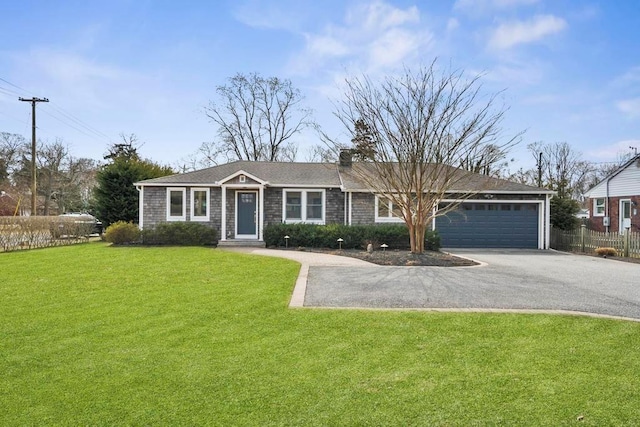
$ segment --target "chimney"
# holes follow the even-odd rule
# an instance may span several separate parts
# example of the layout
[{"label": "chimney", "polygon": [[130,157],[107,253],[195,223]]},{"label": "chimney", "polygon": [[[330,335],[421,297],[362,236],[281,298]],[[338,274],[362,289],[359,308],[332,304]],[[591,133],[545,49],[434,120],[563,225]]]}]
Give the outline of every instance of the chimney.
[{"label": "chimney", "polygon": [[341,149],[339,155],[339,165],[342,167],[351,167],[352,165],[352,150],[350,149]]}]

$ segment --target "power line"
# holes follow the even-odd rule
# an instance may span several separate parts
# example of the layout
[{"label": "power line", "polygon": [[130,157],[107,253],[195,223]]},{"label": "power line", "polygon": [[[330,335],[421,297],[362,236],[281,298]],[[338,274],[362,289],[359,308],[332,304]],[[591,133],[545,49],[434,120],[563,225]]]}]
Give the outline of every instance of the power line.
[{"label": "power line", "polygon": [[[90,138],[111,144],[113,143],[112,138],[88,124],[64,109],[56,103],[51,102],[50,106],[53,111],[41,110],[46,114],[63,124],[77,131]],[[0,80],[1,81],[21,91],[32,94],[31,92],[1,77]],[[5,91],[10,94],[21,95],[17,92],[8,88],[0,86],[0,92]]]}]

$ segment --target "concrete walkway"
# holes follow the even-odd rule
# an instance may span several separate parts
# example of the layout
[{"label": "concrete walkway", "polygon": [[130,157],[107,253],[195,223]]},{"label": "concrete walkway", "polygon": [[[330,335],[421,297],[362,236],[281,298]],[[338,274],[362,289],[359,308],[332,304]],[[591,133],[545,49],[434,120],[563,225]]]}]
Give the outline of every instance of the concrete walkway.
[{"label": "concrete walkway", "polygon": [[640,321],[640,265],[617,261],[550,251],[528,250],[454,250],[453,254],[475,259],[483,264],[478,267],[396,267],[380,266],[353,258],[307,252],[244,248],[234,250],[261,255],[282,257],[299,261],[302,265],[290,303],[290,307],[351,308],[419,310],[577,314]]}]

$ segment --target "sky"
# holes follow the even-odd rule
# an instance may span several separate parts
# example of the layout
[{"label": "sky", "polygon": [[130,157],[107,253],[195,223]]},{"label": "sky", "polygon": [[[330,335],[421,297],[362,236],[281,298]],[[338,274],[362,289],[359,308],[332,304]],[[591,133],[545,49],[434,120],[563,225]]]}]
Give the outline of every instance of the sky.
[{"label": "sky", "polygon": [[[513,167],[533,167],[535,160],[525,147],[531,142],[569,142],[587,161],[610,162],[640,146],[640,6],[637,0],[433,0],[409,1],[265,0],[153,1],[149,0],[71,1],[3,0],[0,4],[0,131],[31,137],[31,105],[17,98],[47,97],[50,103],[37,103],[37,138],[52,142],[59,138],[74,156],[102,159],[111,144],[121,142],[120,134],[136,134],[142,144],[140,155],[162,164],[175,165],[197,151],[202,142],[216,139],[216,127],[205,117],[205,108],[215,97],[215,89],[237,73],[254,73],[288,79],[304,94],[304,105],[313,110],[315,119],[328,134],[347,135],[333,114],[345,78],[365,75],[376,79],[428,65],[434,60],[472,76],[480,74],[484,93],[500,93],[500,100],[508,106],[503,125],[505,138],[523,132],[522,142],[509,153]],[[320,142],[315,134],[306,131],[295,139],[299,145],[298,160],[307,160],[306,149]]]}]

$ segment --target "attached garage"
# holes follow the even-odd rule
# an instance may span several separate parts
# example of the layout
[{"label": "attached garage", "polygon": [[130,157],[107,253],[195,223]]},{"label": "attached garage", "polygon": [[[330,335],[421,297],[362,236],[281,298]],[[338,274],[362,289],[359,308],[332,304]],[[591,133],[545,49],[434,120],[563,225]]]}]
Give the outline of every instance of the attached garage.
[{"label": "attached garage", "polygon": [[450,248],[538,248],[540,236],[539,224],[541,203],[503,202],[465,202],[460,205],[458,209],[436,219],[436,228],[441,238],[441,247]]}]

